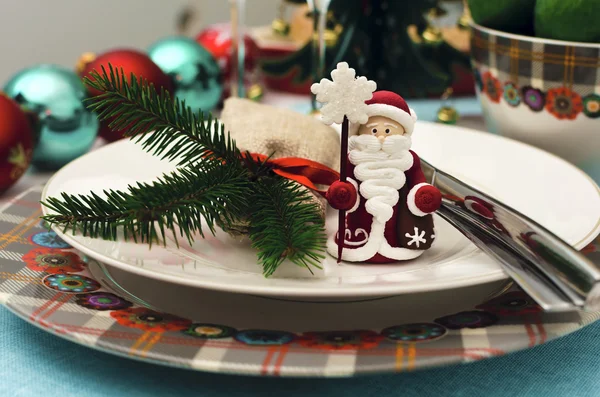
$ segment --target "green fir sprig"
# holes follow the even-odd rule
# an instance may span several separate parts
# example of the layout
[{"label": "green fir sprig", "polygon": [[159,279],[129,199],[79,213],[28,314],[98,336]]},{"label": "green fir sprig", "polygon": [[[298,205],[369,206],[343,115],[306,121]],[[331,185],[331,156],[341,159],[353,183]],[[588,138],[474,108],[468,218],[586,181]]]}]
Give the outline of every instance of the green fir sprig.
[{"label": "green fir sprig", "polygon": [[182,168],[170,174],[165,174],[154,183],[138,183],[134,186],[129,186],[127,191],[104,190],[105,197],[101,197],[93,192],[88,195],[69,195],[62,192],[61,199],[50,197],[43,204],[57,214],[44,216],[45,221],[63,226],[65,231],[70,228],[74,233],[80,228],[84,235],[115,240],[119,229],[123,231],[124,238],[131,236],[134,240],[151,244],[160,238],[165,242],[165,229],[172,231],[175,239],[177,239],[176,229],[191,242],[195,233],[205,236],[203,226],[214,233],[216,221],[226,225],[244,215],[247,206],[243,198],[251,193],[246,171],[239,166],[204,162],[192,168]]},{"label": "green fir sprig", "polygon": [[200,111],[196,113],[176,98],[172,99],[167,91],[157,92],[153,85],[132,75],[128,79],[123,72],[108,65],[108,72],[103,66],[101,74],[95,71],[84,82],[102,94],[88,99],[88,107],[96,112],[100,120],[109,120],[111,128],[124,131],[124,135],[139,143],[147,151],[163,159],[175,161],[178,167],[174,172],[162,176],[152,183],[138,183],[122,191],[112,190],[105,191],[103,196],[93,192],[87,195],[73,195],[64,193],[59,197],[51,197],[42,203],[54,213],[42,217],[48,222],[94,238],[115,240],[121,231],[124,237],[145,243],[166,242],[166,233],[171,232],[176,240],[178,234],[192,241],[196,236],[204,237],[207,230],[214,235],[217,226],[225,229],[237,222],[249,222],[249,236],[265,276],[270,276],[286,259],[309,270],[313,266],[318,267],[323,254],[326,238],[320,209],[305,188],[273,173],[265,163],[256,161],[241,152],[219,121]]},{"label": "green fir sprig", "polygon": [[110,63],[108,73],[102,65],[102,74],[92,70],[90,77],[84,77],[85,84],[103,93],[87,100],[89,109],[97,113],[100,120],[109,120],[109,126],[112,130],[123,131],[123,135],[140,143],[145,150],[164,159],[175,160],[181,165],[193,163],[212,156],[232,163],[240,158],[240,153],[222,124],[210,114],[206,114],[200,110],[196,113],[177,98],[172,98],[162,87],[159,94],[154,86],[132,74],[128,80],[122,70],[115,70]]},{"label": "green fir sprig", "polygon": [[309,201],[309,192],[305,189],[301,189],[294,182],[281,178],[263,178],[255,182],[249,219],[250,223],[249,234],[252,243],[252,247],[258,250],[259,261],[262,263],[265,276],[270,276],[286,258],[301,267],[305,267],[310,271],[311,265],[320,268],[319,264],[324,252],[323,243],[326,238],[321,215],[313,203]]}]

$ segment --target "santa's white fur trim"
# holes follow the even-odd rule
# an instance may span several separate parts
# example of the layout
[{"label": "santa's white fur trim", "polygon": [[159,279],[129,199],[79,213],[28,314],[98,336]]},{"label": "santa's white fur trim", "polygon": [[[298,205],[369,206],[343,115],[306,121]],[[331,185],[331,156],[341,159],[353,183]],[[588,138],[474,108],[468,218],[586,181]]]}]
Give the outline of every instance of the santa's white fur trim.
[{"label": "santa's white fur trim", "polygon": [[355,187],[357,196],[356,202],[352,208],[346,211],[347,213],[351,213],[355,211],[357,211],[356,210],[360,204],[360,197],[358,184],[355,180],[351,178],[347,178],[347,182],[349,182]]},{"label": "santa's white fur trim", "polygon": [[410,114],[401,109],[394,106],[383,104],[370,104],[367,108],[367,114],[369,117],[376,116],[381,116],[389,118],[399,123],[404,127],[406,134],[411,135],[414,129],[415,124],[417,120],[416,114],[413,109],[410,109]]},{"label": "santa's white fur trim", "polygon": [[388,258],[395,260],[409,260],[414,259],[418,257],[423,254],[424,250],[415,250],[406,248],[396,247],[391,247],[388,242],[384,239],[383,243],[379,250],[380,254]]},{"label": "santa's white fur trim", "polygon": [[[385,224],[378,223],[373,217],[373,221],[370,234],[368,236],[368,240],[364,246],[357,248],[344,248],[342,254],[342,260],[353,262],[363,262],[368,260],[377,254],[383,241],[385,241],[384,234],[384,228]],[[335,241],[335,233],[327,240],[327,249],[329,254],[337,258],[338,245]]]},{"label": "santa's white fur trim", "polygon": [[427,186],[431,186],[427,183],[422,183],[415,185],[409,192],[407,196],[407,204],[408,208],[411,212],[413,214],[416,216],[422,217],[428,214],[420,210],[416,205],[416,204],[415,200],[417,191],[422,187]]},{"label": "santa's white fur trim", "polygon": [[[405,129],[407,135],[411,135],[414,130],[414,126],[417,120],[417,116],[413,109],[410,109],[411,115],[409,115],[402,110],[393,106],[381,104],[368,105],[367,112],[368,116],[380,116],[387,117],[400,123]],[[350,136],[358,134],[361,124],[357,123],[350,123],[349,128],[349,134]],[[382,111],[382,113],[377,113],[377,111]]]}]

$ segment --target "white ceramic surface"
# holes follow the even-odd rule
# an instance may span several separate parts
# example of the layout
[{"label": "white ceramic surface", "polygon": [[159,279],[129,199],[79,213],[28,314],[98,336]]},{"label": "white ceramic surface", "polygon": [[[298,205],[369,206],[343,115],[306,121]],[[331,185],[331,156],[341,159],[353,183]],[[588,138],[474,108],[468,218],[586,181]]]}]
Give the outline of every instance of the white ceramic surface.
[{"label": "white ceramic surface", "polygon": [[[255,254],[247,242],[235,241],[223,233],[178,249],[169,241],[166,247],[153,246],[151,250],[146,246],[123,241],[107,241],[62,233],[59,228],[54,228],[68,243],[95,259],[129,272],[174,283],[217,290],[264,295],[315,298],[348,298],[421,292],[454,288],[498,281],[507,278],[499,266],[479,251],[457,231],[438,218],[437,223],[438,240],[432,249],[415,261],[388,265],[335,264],[335,258],[329,257],[323,263],[324,270],[316,277],[287,263],[270,279],[265,279],[255,260]],[[582,248],[598,234],[600,223],[600,196],[598,188],[586,175],[563,160],[526,145],[488,134],[456,127],[420,122],[415,132],[413,148],[425,159],[533,218],[578,248]],[[122,141],[107,146],[76,160],[59,171],[46,185],[42,197],[57,196],[62,192],[77,193],[99,192],[108,188],[120,189],[135,181],[151,181],[163,172],[172,170],[173,166],[146,153],[131,142]]]}]

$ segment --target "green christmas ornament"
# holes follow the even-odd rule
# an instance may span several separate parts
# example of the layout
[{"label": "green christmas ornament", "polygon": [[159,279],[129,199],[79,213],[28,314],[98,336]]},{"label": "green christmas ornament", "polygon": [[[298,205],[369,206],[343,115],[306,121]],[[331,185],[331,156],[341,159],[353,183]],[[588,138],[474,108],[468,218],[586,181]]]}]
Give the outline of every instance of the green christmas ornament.
[{"label": "green christmas ornament", "polygon": [[536,4],[536,0],[468,0],[469,9],[473,20],[480,25],[505,32],[526,35],[533,35],[533,31],[534,9]]},{"label": "green christmas ornament", "polygon": [[33,120],[32,127],[37,130],[36,143],[33,155],[32,164],[40,169],[53,170],[59,168],[88,151],[94,143],[98,130],[99,123],[95,115],[89,111],[82,102],[87,95],[83,84],[77,75],[69,69],[56,65],[42,64],[25,69],[13,76],[4,87],[4,92],[18,103]]},{"label": "green christmas ornament", "polygon": [[194,110],[210,111],[220,102],[223,90],[220,75],[220,68],[211,54],[194,40],[186,37],[177,36],[163,39],[153,44],[148,50],[148,55],[163,71],[171,77],[175,88],[175,96],[182,100]]},{"label": "green christmas ornament", "polygon": [[600,42],[600,0],[537,0],[535,8],[535,32],[538,37],[569,41],[588,42],[592,42],[596,43]]}]

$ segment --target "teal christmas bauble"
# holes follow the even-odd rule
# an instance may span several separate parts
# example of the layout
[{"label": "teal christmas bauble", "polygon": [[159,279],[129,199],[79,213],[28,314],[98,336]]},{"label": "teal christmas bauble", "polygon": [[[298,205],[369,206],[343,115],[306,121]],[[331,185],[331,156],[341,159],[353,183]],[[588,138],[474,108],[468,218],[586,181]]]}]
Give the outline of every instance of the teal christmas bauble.
[{"label": "teal christmas bauble", "polygon": [[94,143],[98,130],[99,123],[95,114],[87,110],[83,102],[87,94],[84,86],[80,79],[73,71],[60,66],[44,64],[25,69],[13,76],[4,87],[5,93],[16,101],[35,120],[34,127],[37,131],[36,142],[31,163],[39,169],[50,170],[55,170],[87,152]]},{"label": "teal christmas bauble", "polygon": [[210,53],[193,39],[180,36],[176,36],[163,39],[153,44],[148,50],[148,55],[172,80],[175,87],[175,96],[182,100],[195,111],[199,109],[203,111],[211,111],[220,101],[223,90],[219,65]]}]

